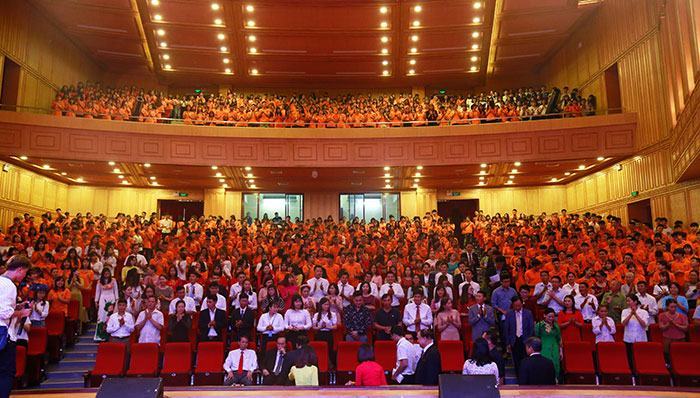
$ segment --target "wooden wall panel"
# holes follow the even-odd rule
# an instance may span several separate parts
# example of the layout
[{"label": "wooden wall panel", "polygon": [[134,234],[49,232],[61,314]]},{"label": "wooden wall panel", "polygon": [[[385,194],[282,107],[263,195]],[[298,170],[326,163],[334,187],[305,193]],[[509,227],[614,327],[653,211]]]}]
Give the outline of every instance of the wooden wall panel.
[{"label": "wooden wall panel", "polygon": [[325,218],[330,215],[336,220],[339,218],[340,206],[339,198],[340,192],[324,192],[305,192],[303,204],[304,209],[304,218],[307,219],[320,217]]},{"label": "wooden wall panel", "polygon": [[[68,187],[66,209],[74,213],[79,212],[83,213],[90,212],[97,214],[103,214],[109,217],[113,217],[118,213],[134,214],[144,212],[150,213],[157,211],[157,199],[179,199],[176,192],[165,189],[133,188],[111,188],[73,185]],[[205,200],[204,192],[199,190],[193,190],[189,192],[188,200]]]},{"label": "wooden wall panel", "polygon": [[4,229],[11,224],[14,217],[29,213],[36,217],[47,211],[54,211],[57,207],[66,208],[65,195],[61,195],[66,190],[66,185],[21,168],[11,167],[8,172],[0,172],[0,227]]},{"label": "wooden wall panel", "polygon": [[[566,186],[558,186],[518,188],[499,188],[464,190],[440,190],[437,195],[437,200],[479,199],[479,208],[487,214],[503,213],[510,213],[512,209],[516,209],[527,214],[535,214],[557,212],[563,208],[567,208],[568,199]],[[448,194],[452,192],[460,192],[459,196],[454,197]],[[403,201],[402,203],[402,215],[403,213]]]}]

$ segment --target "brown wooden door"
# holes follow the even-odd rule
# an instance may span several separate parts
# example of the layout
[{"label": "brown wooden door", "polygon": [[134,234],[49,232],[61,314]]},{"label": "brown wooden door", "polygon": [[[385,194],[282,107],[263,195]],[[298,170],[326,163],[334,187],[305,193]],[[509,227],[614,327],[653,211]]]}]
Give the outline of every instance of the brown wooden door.
[{"label": "brown wooden door", "polygon": [[173,220],[180,221],[184,221],[188,220],[192,217],[201,217],[204,213],[204,201],[170,200],[158,199],[158,208],[160,216],[168,215],[172,216]]},{"label": "brown wooden door", "polygon": [[438,214],[442,217],[451,221],[455,226],[455,236],[461,236],[461,231],[460,224],[467,216],[472,217],[479,208],[479,199],[460,199],[458,200],[438,200]]}]

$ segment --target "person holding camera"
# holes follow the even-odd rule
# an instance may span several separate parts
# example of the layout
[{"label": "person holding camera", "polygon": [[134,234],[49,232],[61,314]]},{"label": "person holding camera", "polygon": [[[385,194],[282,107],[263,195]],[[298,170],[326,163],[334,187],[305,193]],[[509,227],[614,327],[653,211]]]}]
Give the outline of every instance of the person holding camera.
[{"label": "person holding camera", "polygon": [[25,319],[31,314],[31,308],[23,303],[17,304],[17,291],[16,284],[23,280],[30,267],[30,260],[24,256],[13,256],[8,261],[6,265],[6,271],[0,277],[0,396],[5,397],[9,396],[13,385],[16,369],[16,336],[10,332],[11,323]]}]

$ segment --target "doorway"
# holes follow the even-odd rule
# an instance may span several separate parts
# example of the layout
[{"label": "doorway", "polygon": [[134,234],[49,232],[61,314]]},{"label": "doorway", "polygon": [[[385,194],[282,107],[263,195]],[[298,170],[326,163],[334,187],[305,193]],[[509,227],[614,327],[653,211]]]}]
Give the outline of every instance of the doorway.
[{"label": "doorway", "polygon": [[473,218],[473,214],[479,209],[479,199],[462,199],[458,200],[438,200],[438,215],[448,220],[455,225],[455,236],[461,236],[461,229],[460,225],[467,215]]},{"label": "doorway", "polygon": [[616,63],[606,69],[604,73],[605,89],[608,113],[622,113],[622,108],[619,77],[618,66]]},{"label": "doorway", "polygon": [[17,104],[19,89],[20,71],[21,69],[19,65],[5,56],[2,71],[2,84],[0,87],[0,106],[1,104],[0,110],[16,111],[15,107]]},{"label": "doorway", "polygon": [[631,224],[633,220],[634,221],[645,224],[651,228],[653,228],[652,221],[652,213],[651,208],[650,199],[646,199],[631,203],[630,202],[627,206],[628,219]]},{"label": "doorway", "polygon": [[186,221],[193,217],[201,217],[204,213],[204,201],[172,200],[158,199],[158,210],[159,216],[170,215],[174,221]]}]

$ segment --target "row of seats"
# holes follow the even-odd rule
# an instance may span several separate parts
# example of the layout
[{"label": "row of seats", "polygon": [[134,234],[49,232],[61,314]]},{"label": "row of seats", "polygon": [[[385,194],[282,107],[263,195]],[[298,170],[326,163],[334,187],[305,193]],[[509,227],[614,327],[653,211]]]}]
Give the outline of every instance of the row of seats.
[{"label": "row of seats", "polygon": [[598,381],[603,384],[670,385],[672,375],[675,386],[685,386],[700,387],[700,368],[697,364],[700,357],[700,343],[675,342],[670,345],[670,371],[667,367],[664,355],[663,344],[658,342],[641,342],[632,344],[632,365],[628,359],[626,344],[621,342],[602,342],[594,345],[589,342],[565,342],[563,349],[565,380],[566,384],[594,384]]}]

